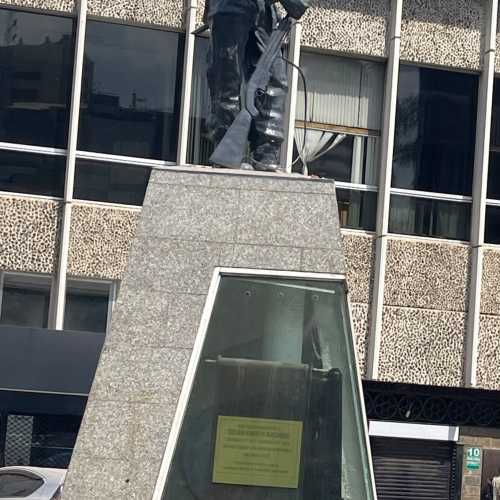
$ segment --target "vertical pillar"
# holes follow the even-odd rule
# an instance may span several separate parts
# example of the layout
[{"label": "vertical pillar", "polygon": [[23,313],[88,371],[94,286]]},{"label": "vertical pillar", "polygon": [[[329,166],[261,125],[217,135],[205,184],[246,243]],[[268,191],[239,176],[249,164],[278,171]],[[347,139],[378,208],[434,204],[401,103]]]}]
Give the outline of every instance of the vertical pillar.
[{"label": "vertical pillar", "polygon": [[189,130],[193,72],[194,53],[196,36],[192,33],[196,30],[197,6],[197,0],[185,0],[185,38],[184,61],[179,125],[178,145],[177,154],[177,164],[182,165],[187,164],[187,156],[189,136]]},{"label": "vertical pillar", "polygon": [[74,67],[73,72],[72,93],[70,113],[70,122],[68,140],[65,184],[63,206],[61,218],[61,225],[58,264],[55,283],[55,299],[54,316],[51,320],[51,326],[59,330],[63,329],[64,323],[64,313],[66,290],[66,280],[69,250],[69,245],[75,169],[81,92],[87,12],[87,0],[80,0],[78,6]]},{"label": "vertical pillar", "polygon": [[[282,164],[285,168],[286,172],[291,172],[293,160],[293,151],[295,127],[296,108],[298,85],[298,70],[290,65],[289,72],[289,89],[286,106],[285,117],[285,138],[282,149]],[[288,59],[297,66],[300,64],[300,45],[302,25],[300,21],[296,21],[293,25],[290,37]]]},{"label": "vertical pillar", "polygon": [[392,7],[390,29],[388,40],[388,60],[386,73],[383,118],[381,141],[381,153],[376,231],[374,277],[369,334],[367,365],[367,379],[378,379],[379,356],[382,326],[382,320],[384,297],[385,276],[391,185],[397,98],[401,36],[402,5],[404,0],[393,0]]},{"label": "vertical pillar", "polygon": [[465,353],[465,385],[470,386],[476,386],[477,360],[478,356],[482,277],[485,221],[487,190],[492,106],[495,66],[496,36],[498,9],[498,0],[490,0],[485,3],[486,13],[486,31],[483,38],[482,71],[480,78],[476,132],[471,229],[471,276],[469,292],[469,310],[467,318],[467,323]]}]

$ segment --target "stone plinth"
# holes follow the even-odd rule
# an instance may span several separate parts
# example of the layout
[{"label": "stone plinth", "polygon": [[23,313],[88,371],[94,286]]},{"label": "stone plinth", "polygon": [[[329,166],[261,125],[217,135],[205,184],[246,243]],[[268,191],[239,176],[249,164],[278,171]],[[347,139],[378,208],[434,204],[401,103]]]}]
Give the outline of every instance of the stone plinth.
[{"label": "stone plinth", "polygon": [[148,500],[152,498],[166,444],[209,286],[216,267],[227,267],[345,274],[334,182],[296,176],[250,173],[205,168],[193,169],[172,168],[153,171],[128,265],[114,312],[111,332],[105,342],[65,486],[64,500]]}]

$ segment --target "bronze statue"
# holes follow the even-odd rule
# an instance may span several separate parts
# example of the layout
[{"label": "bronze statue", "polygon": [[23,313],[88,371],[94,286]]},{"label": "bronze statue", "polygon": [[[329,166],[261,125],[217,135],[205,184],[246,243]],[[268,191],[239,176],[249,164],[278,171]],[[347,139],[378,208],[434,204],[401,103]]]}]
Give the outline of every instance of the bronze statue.
[{"label": "bronze statue", "polygon": [[[207,125],[209,137],[216,148],[240,112],[241,108],[241,86],[243,81],[248,82],[258,66],[263,67],[261,60],[266,58],[266,50],[271,42],[280,50],[288,27],[284,19],[280,24],[275,0],[207,0],[205,19],[211,30],[210,46],[207,77],[211,96],[211,110]],[[286,95],[288,90],[286,64],[276,51],[274,55],[267,63],[267,84],[253,96],[255,113],[250,113],[248,140],[250,148],[250,165],[254,170],[277,171],[280,167],[280,150],[284,138],[283,119]],[[300,18],[306,10],[309,0],[280,0],[288,15],[296,19]],[[237,155],[230,161],[220,161],[220,158],[228,156],[225,149],[225,155],[215,155],[211,159],[216,166],[239,167],[241,162]],[[272,34],[279,29],[281,33]]]}]

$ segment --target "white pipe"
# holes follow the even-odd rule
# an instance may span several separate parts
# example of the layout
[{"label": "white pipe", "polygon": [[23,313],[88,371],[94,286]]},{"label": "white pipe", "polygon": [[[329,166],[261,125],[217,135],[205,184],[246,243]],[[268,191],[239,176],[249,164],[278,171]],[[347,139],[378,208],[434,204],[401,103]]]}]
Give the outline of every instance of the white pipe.
[{"label": "white pipe", "polygon": [[380,181],[378,199],[375,250],[374,277],[368,345],[367,360],[367,379],[378,379],[380,347],[382,328],[387,244],[392,173],[398,83],[399,79],[399,68],[401,37],[402,5],[403,0],[396,0],[392,3],[391,30],[389,44],[387,71],[386,77],[381,142]]},{"label": "white pipe", "polygon": [[189,139],[189,126],[190,122],[191,100],[193,73],[194,55],[196,36],[192,34],[196,28],[197,8],[197,0],[186,0],[185,11],[185,40],[182,95],[181,100],[178,143],[177,163],[184,166],[187,162],[187,155]]},{"label": "white pipe", "polygon": [[80,0],[79,2],[74,64],[72,88],[72,96],[70,112],[70,122],[68,142],[64,198],[62,211],[58,265],[56,280],[55,309],[55,315],[52,326],[56,329],[62,330],[64,326],[64,314],[66,290],[66,279],[69,255],[69,247],[74,181],[78,132],[84,53],[87,12],[87,0]]},{"label": "white pipe", "polygon": [[488,178],[491,123],[493,94],[495,71],[496,34],[498,10],[498,0],[491,0],[488,2],[487,23],[483,51],[483,70],[480,78],[477,117],[472,209],[471,230],[471,281],[469,289],[469,308],[467,319],[465,354],[465,385],[470,386],[475,386],[477,382],[477,365],[479,342],[482,278],[484,243],[485,220]]},{"label": "white pipe", "polygon": [[[287,98],[285,114],[285,137],[281,152],[282,158],[282,165],[284,165],[286,172],[290,173],[292,170],[296,112],[298,85],[298,72],[296,68],[292,66],[289,69],[289,90]],[[300,63],[301,41],[302,24],[298,21],[294,22],[290,35],[288,59],[298,67]]]}]

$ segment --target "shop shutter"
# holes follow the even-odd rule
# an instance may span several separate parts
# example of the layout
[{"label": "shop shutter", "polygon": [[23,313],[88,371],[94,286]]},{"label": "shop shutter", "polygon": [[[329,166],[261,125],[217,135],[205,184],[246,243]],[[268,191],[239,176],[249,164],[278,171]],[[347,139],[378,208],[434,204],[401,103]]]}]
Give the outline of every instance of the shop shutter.
[{"label": "shop shutter", "polygon": [[387,438],[372,438],[371,443],[376,487],[379,500],[452,500],[453,480],[454,480],[453,471],[454,443],[418,440]]}]

